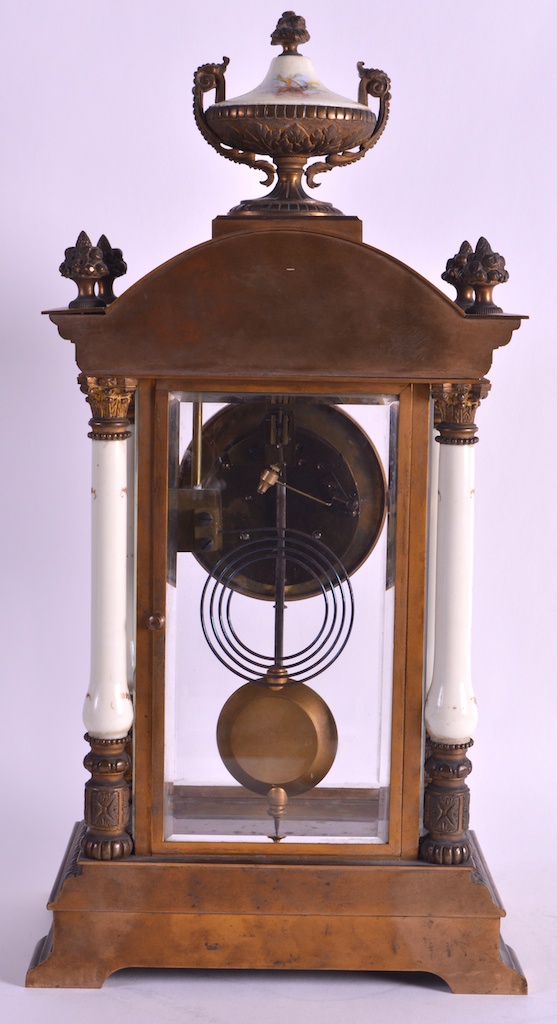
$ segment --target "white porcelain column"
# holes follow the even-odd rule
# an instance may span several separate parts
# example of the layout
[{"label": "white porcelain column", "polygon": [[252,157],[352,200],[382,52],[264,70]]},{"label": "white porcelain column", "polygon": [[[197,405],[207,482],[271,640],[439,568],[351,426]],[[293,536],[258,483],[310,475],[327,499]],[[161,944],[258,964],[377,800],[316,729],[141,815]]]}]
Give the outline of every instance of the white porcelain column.
[{"label": "white porcelain column", "polygon": [[85,818],[88,827],[83,850],[89,858],[106,860],[127,856],[131,851],[131,839],[126,830],[129,819],[129,783],[123,778],[131,761],[124,748],[133,720],[133,707],[128,685],[129,659],[129,612],[128,579],[129,519],[128,510],[130,425],[126,415],[133,393],[133,382],[124,379],[89,377],[81,380],[93,413],[91,421],[92,457],[92,568],[90,681],[83,708],[83,719],[92,750],[85,759],[85,765],[93,777],[86,785]]},{"label": "white porcelain column", "polygon": [[422,844],[421,854],[424,859],[440,863],[461,863],[470,857],[467,841],[469,793],[465,780],[472,767],[466,755],[477,720],[477,707],[472,682],[471,667],[474,497],[474,448],[476,441],[475,412],[490,388],[487,380],[470,384],[446,384],[433,389],[440,420],[436,442],[439,448],[434,646],[433,671],[425,706],[425,721],[429,750],[425,771],[431,780],[425,791],[424,821],[428,834]]},{"label": "white porcelain column", "polygon": [[126,619],[127,641],[127,674],[128,688],[132,694],[135,689],[136,646],[136,494],[136,479],[137,471],[135,421],[135,403],[132,399],[130,414],[130,436],[126,442],[127,454],[127,608]]},{"label": "white porcelain column", "polygon": [[434,442],[439,435],[435,419],[432,423],[430,438],[429,473],[428,518],[427,563],[427,592],[426,615],[426,652],[425,693],[429,691],[433,675],[433,666],[435,643],[435,608],[436,586],[437,556],[437,530],[439,495],[439,464],[440,446]]},{"label": "white porcelain column", "polygon": [[472,612],[474,491],[474,447],[469,444],[458,446],[441,443],[439,455],[435,615],[435,637],[432,678],[426,702],[425,720],[429,739],[444,743],[468,742],[477,723],[477,707],[471,678],[471,634]]},{"label": "white porcelain column", "polygon": [[83,722],[90,736],[105,739],[116,739],[127,735],[134,719],[127,677],[128,650],[127,621],[127,460],[126,441],[93,440],[92,446],[92,504],[91,527],[92,554],[91,601],[91,660],[90,681],[83,708]]}]

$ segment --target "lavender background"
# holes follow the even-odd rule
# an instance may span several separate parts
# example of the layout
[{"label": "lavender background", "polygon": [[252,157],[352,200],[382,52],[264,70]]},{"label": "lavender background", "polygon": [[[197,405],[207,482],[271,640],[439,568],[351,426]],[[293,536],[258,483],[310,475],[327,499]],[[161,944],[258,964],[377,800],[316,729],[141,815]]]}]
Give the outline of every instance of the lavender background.
[{"label": "lavender background", "polygon": [[191,4],[178,0],[98,0],[94,6],[67,0],[22,0],[2,8],[2,326],[3,497],[2,508],[2,761],[4,834],[1,842],[0,1009],[4,1022],[97,1021],[99,1014],[118,1014],[120,1021],[278,1022],[297,1012],[306,1024],[337,1022],[427,1020],[432,1010],[460,1022],[557,1020],[556,946],[555,815],[550,793],[554,775],[556,586],[555,469],[553,245],[556,224],[555,49],[557,10],[553,0],[457,3],[451,0],[305,1],[302,9],[312,37],[305,49],[328,88],[356,97],[356,61],[385,69],[392,79],[392,114],[385,135],[363,162],[324,177],[319,195],[364,221],[364,240],[400,259],[452,294],[438,276],[463,239],[485,235],[506,258],[511,280],[495,292],[505,311],[530,314],[509,347],[495,353],[491,394],[478,415],[481,442],[477,449],[474,681],[481,713],[473,752],[472,819],[509,914],[502,933],[518,953],[533,992],[529,998],[449,996],[440,982],[382,976],[125,971],[112,977],[101,992],[22,989],[24,974],[36,941],[50,927],[45,905],[74,820],[81,816],[84,780],[81,708],[88,677],[90,443],[87,438],[88,409],[77,387],[73,349],[39,311],[68,303],[74,288],[57,274],[63,254],[82,228],[123,248],[129,267],[125,287],[165,260],[210,236],[211,218],[261,191],[256,173],[220,160],[199,135],[191,114],[191,77],[197,65],[229,55],[228,95],[239,95],[262,81],[274,51],[267,44],[282,7],[262,2]]}]

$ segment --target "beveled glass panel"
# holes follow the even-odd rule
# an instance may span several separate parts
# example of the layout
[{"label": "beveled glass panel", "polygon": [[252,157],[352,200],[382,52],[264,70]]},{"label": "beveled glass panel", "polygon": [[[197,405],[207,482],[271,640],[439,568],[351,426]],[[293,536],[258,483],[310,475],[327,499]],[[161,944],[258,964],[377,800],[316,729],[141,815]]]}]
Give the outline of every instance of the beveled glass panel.
[{"label": "beveled glass panel", "polygon": [[200,406],[194,395],[169,395],[169,510],[166,621],[165,736],[165,839],[175,841],[238,841],[248,843],[386,843],[388,839],[395,589],[394,584],[398,401],[396,396],[370,396],[364,399],[239,397]]}]

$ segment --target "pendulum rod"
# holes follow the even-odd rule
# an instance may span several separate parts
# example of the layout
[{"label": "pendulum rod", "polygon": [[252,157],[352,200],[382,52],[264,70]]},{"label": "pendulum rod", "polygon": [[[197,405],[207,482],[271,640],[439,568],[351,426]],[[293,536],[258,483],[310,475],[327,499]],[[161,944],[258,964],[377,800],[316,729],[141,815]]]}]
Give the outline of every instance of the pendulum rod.
[{"label": "pendulum rod", "polygon": [[[281,473],[276,483],[275,513],[276,517],[277,545],[275,568],[275,632],[274,665],[275,669],[282,669],[284,665],[284,622],[286,566],[286,524],[287,502],[285,475],[284,453],[282,449],[280,461]],[[270,838],[277,844],[284,837],[280,835],[280,823],[285,812],[289,797],[281,787],[272,786],[267,795],[268,805],[268,813],[274,819],[274,833]],[[276,444],[279,439],[274,432],[276,428],[276,419],[273,415],[272,422],[273,435],[271,440]],[[285,443],[285,422],[281,421],[280,442]]]},{"label": "pendulum rod", "polygon": [[285,598],[286,558],[285,540],[286,534],[286,484],[282,481],[277,481],[276,488],[276,513],[277,549],[275,571],[275,668],[282,668],[284,660],[284,620]]},{"label": "pendulum rod", "polygon": [[274,664],[275,669],[282,669],[284,665],[284,624],[286,561],[286,510],[285,449],[289,441],[290,426],[288,416],[282,408],[275,408],[269,420],[269,447],[276,452],[271,469],[271,475],[261,481],[266,490],[269,484],[276,484],[275,509],[275,521],[277,537],[277,545],[275,565],[275,595]]},{"label": "pendulum rod", "polygon": [[201,402],[195,401],[193,405],[192,420],[192,456],[191,479],[191,487],[200,489],[202,481],[202,418],[203,406]]}]

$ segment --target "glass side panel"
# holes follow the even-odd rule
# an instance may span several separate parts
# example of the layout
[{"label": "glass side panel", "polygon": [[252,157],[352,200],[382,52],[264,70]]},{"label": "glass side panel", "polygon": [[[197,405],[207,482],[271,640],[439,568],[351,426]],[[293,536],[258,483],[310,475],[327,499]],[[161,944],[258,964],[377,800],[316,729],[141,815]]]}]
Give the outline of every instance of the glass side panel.
[{"label": "glass side panel", "polygon": [[233,398],[226,404],[198,404],[185,394],[169,395],[169,496],[165,710],[165,839],[175,841],[238,841],[248,843],[386,843],[389,835],[388,810],[393,662],[396,466],[398,403],[396,396],[373,396],[357,403],[308,398]]}]

